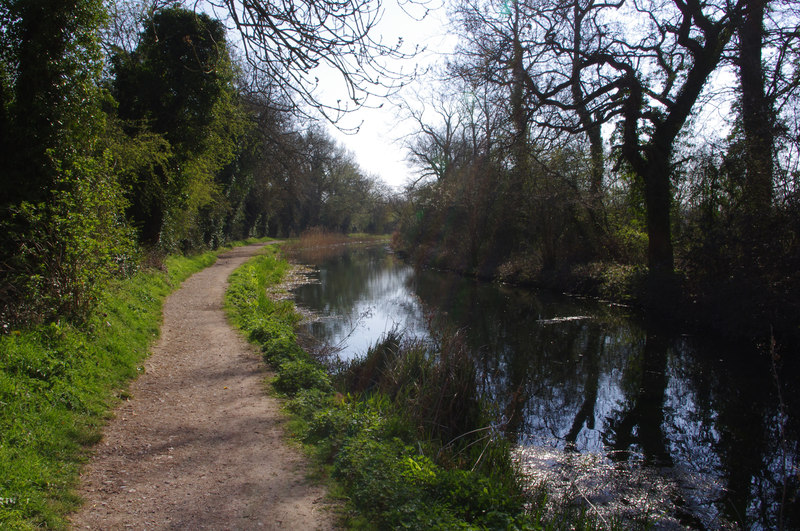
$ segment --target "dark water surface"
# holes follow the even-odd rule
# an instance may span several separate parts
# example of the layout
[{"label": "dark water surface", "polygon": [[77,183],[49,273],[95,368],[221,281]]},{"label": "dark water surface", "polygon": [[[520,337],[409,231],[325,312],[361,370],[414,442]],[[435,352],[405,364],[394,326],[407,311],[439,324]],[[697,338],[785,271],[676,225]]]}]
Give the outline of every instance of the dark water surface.
[{"label": "dark water surface", "polygon": [[316,282],[295,289],[297,303],[323,317],[308,325],[313,336],[342,347],[340,357],[360,356],[387,331],[398,327],[408,337],[427,338],[431,321],[461,330],[470,346],[481,375],[482,391],[496,404],[501,418],[498,422],[519,444],[519,456],[532,481],[543,480],[552,488],[552,499],[583,499],[603,517],[614,512],[633,515],[648,511],[657,528],[693,528],[800,529],[798,505],[798,403],[797,376],[780,374],[776,380],[770,356],[763,352],[733,352],[733,348],[710,345],[695,337],[662,333],[637,322],[627,309],[600,302],[478,282],[447,273],[413,270],[381,246],[340,249],[326,256],[297,254],[293,259],[316,267]]}]

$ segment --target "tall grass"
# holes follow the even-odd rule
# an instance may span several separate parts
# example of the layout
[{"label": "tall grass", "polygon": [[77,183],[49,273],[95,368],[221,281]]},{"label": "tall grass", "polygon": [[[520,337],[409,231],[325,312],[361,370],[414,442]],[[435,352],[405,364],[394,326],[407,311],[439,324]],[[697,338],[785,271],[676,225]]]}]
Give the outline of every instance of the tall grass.
[{"label": "tall grass", "polygon": [[[341,392],[362,394],[381,393],[391,401],[421,439],[436,442],[438,462],[445,462],[445,456],[459,466],[475,468],[482,462],[481,451],[488,446],[506,446],[493,439],[499,435],[491,425],[495,416],[478,392],[477,371],[466,347],[458,333],[444,335],[436,348],[422,342],[402,343],[400,334],[392,330],[381,341],[373,346],[363,358],[353,360],[336,376],[337,387]],[[489,469],[496,470],[497,463],[491,463]],[[502,466],[507,467],[509,463],[506,459]]]},{"label": "tall grass", "polygon": [[99,440],[102,426],[108,418],[110,408],[125,395],[125,384],[142,372],[142,363],[159,332],[163,299],[190,275],[214,263],[217,252],[190,257],[170,257],[165,261],[166,271],[158,269],[141,270],[131,278],[114,283],[102,293],[95,310],[85,323],[78,325],[65,322],[55,322],[29,329],[9,331],[0,337],[0,529],[66,528],[65,515],[79,506],[80,501],[74,493],[81,466],[87,457],[86,446]]}]

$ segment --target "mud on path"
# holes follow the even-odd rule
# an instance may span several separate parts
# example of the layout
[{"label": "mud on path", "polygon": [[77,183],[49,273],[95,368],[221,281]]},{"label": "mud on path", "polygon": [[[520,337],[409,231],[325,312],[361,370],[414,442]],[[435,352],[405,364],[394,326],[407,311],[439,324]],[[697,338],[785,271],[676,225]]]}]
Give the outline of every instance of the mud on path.
[{"label": "mud on path", "polygon": [[81,478],[79,493],[87,502],[71,519],[74,529],[334,529],[334,518],[322,502],[326,492],[306,479],[305,463],[297,450],[285,444],[282,417],[277,401],[265,394],[263,381],[267,373],[259,354],[228,323],[221,307],[229,273],[258,251],[259,245],[237,248],[220,256],[216,264],[192,276],[165,303],[161,336],[145,366],[145,372],[130,387],[131,398],[118,407]]}]

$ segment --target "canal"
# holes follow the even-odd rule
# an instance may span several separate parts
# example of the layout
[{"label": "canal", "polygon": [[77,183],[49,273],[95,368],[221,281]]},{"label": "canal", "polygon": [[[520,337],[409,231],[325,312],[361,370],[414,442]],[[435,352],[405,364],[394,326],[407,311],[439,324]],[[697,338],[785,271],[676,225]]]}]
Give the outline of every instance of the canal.
[{"label": "canal", "polygon": [[659,528],[744,529],[800,528],[798,509],[797,379],[777,372],[767,351],[743,352],[685,334],[668,333],[642,323],[630,309],[603,302],[480,282],[444,272],[414,269],[400,260],[383,245],[296,252],[291,259],[313,266],[312,281],[293,290],[297,304],[318,317],[305,325],[312,336],[333,347],[343,360],[361,355],[389,330],[400,330],[407,339],[431,340],[433,330],[457,330],[466,338],[481,376],[482,394],[498,408],[498,425],[517,445],[517,455],[529,481],[548,485],[553,503],[581,499],[604,518],[618,513],[632,518],[646,511]]}]

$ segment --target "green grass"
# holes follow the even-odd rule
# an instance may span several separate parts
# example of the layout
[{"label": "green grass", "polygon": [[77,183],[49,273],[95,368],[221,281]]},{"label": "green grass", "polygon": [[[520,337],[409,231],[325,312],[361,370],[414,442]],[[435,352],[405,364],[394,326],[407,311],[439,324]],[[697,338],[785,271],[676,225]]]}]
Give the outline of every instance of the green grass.
[{"label": "green grass", "polygon": [[165,270],[142,270],[132,277],[108,287],[89,320],[78,326],[64,322],[51,323],[27,330],[14,330],[0,337],[0,529],[66,528],[66,514],[80,506],[80,501],[75,494],[80,468],[87,458],[87,446],[99,441],[102,427],[109,417],[109,411],[120,398],[125,396],[125,385],[143,371],[142,364],[152,343],[158,337],[163,299],[192,274],[214,263],[220,250],[190,257],[167,257]]}]

